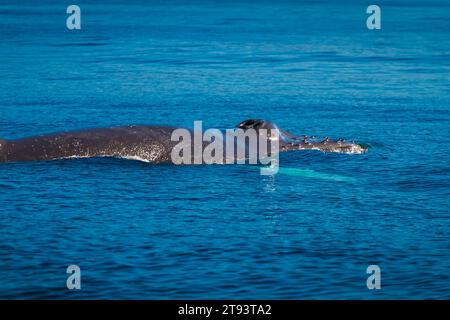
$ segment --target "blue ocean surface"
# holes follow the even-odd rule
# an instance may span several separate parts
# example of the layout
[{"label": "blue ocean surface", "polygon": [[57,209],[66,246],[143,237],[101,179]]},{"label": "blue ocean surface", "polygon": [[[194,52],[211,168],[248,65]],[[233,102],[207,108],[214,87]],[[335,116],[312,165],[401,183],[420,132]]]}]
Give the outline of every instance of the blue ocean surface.
[{"label": "blue ocean surface", "polygon": [[[0,164],[0,298],[25,299],[450,299],[450,164],[450,1],[376,1],[381,8],[381,30],[369,30],[366,25],[368,1],[116,1],[75,1],[81,9],[81,30],[67,30],[67,2],[0,0],[0,138],[11,139],[69,130],[135,124],[161,124],[192,128],[194,120],[202,120],[204,127],[225,129],[249,118],[265,118],[296,134],[327,136],[358,141],[370,145],[368,154],[331,154],[314,151],[282,153],[280,174],[263,177],[254,165],[174,166],[105,158]],[[74,264],[81,268],[81,290],[66,289],[67,267]],[[381,270],[381,289],[369,290],[366,285],[368,265],[378,265]]]}]

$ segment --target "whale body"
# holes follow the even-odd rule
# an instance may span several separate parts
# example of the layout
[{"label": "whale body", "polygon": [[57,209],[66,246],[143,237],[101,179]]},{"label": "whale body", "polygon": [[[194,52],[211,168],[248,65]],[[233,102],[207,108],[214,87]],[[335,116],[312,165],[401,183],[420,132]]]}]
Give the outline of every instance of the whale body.
[{"label": "whale body", "polygon": [[[66,132],[37,136],[14,140],[0,140],[0,163],[34,161],[41,161],[61,159],[99,157],[110,157],[142,160],[154,163],[172,163],[171,154],[172,150],[178,142],[171,139],[173,131],[179,128],[168,126],[124,126],[120,127],[103,128]],[[242,122],[235,127],[242,130],[253,129],[257,132],[261,129],[278,129],[280,133],[279,140],[279,152],[298,150],[319,150],[324,152],[361,153],[368,151],[366,147],[356,143],[326,138],[322,140],[317,140],[312,137],[304,136],[296,136],[280,128],[270,121],[258,119],[250,119]],[[204,147],[209,144],[207,142],[203,142]],[[238,146],[238,148],[245,148],[245,146]]]}]

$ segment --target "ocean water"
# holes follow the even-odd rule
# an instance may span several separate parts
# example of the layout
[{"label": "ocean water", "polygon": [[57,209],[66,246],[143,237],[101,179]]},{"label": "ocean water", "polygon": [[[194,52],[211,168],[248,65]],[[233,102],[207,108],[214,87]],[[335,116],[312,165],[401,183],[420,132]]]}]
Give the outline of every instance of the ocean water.
[{"label": "ocean water", "polygon": [[[449,183],[450,177],[450,1],[378,1],[382,14],[382,30],[366,29],[367,1],[125,1],[75,1],[81,8],[82,30],[66,29],[66,3],[59,1],[0,1],[0,138],[11,139],[66,130],[133,124],[162,124],[191,127],[194,120],[204,120],[204,127],[229,128],[248,118],[266,118],[297,134],[318,135],[362,141],[371,147],[364,155],[326,154],[319,152],[294,152],[282,154],[280,174],[262,177],[253,165],[173,166],[114,159],[82,159],[0,165],[0,298],[25,299],[240,299],[450,299]],[[81,267],[81,290],[66,289],[66,268],[73,263]],[[381,290],[368,290],[366,268],[374,263],[381,268]]]}]

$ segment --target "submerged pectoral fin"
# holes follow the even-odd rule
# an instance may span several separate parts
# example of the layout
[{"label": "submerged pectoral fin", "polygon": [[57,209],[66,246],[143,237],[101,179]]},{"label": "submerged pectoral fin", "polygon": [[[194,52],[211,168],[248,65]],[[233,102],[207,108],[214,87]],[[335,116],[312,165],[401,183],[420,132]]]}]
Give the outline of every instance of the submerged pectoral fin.
[{"label": "submerged pectoral fin", "polygon": [[334,181],[347,182],[355,182],[356,180],[355,178],[336,174],[319,172],[314,170],[308,169],[280,167],[278,173],[283,175],[303,177]]},{"label": "submerged pectoral fin", "polygon": [[355,178],[347,176],[330,173],[319,172],[311,169],[305,169],[289,167],[279,167],[277,173],[283,175],[297,177],[301,177],[324,180],[342,182],[355,182],[356,180]]}]

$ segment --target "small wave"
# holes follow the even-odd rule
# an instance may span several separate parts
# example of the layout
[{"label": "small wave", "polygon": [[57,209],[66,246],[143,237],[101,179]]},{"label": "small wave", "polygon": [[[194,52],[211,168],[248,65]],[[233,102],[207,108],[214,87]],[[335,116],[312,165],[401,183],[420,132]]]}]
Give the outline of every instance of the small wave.
[{"label": "small wave", "polygon": [[149,160],[138,156],[125,156],[105,155],[91,156],[89,155],[71,155],[73,156],[62,157],[54,160],[62,160],[77,159],[96,158],[114,158],[119,159],[130,160],[139,161],[147,163],[153,162]]},{"label": "small wave", "polygon": [[138,156],[120,156],[122,157],[117,157],[121,159],[130,160],[139,161],[147,163],[151,163],[152,161],[143,158]]}]

